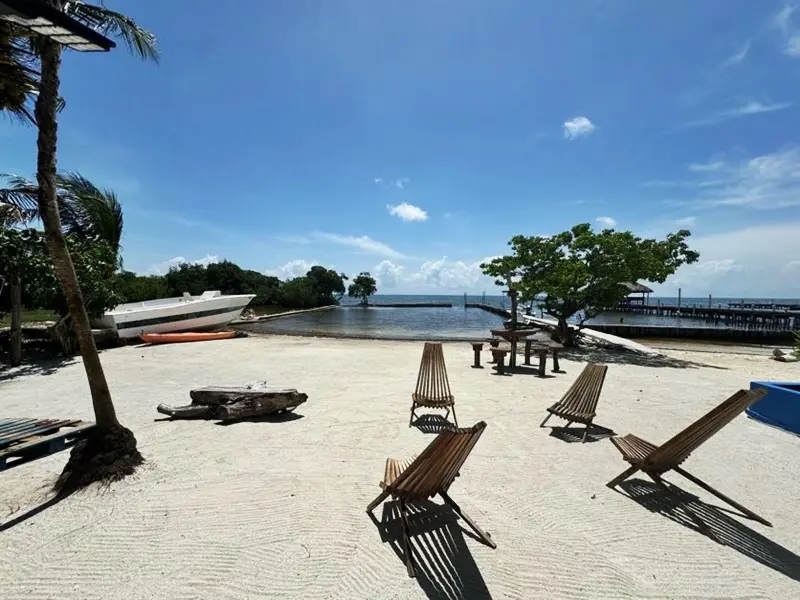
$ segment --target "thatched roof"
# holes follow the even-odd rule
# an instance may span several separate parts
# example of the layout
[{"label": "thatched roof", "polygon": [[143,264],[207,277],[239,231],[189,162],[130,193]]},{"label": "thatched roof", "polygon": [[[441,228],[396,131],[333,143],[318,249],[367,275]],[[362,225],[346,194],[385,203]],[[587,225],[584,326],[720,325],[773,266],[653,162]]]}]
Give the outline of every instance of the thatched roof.
[{"label": "thatched roof", "polygon": [[630,293],[648,293],[648,294],[653,292],[653,290],[637,282],[635,283],[629,283],[625,282],[621,284],[626,287]]}]

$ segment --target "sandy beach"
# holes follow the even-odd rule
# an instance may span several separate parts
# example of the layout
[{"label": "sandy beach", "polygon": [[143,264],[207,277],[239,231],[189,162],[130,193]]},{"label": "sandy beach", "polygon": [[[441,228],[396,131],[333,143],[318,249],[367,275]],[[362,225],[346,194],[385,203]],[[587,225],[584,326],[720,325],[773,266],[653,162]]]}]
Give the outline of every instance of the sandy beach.
[{"label": "sandy beach", "polygon": [[[447,509],[413,538],[416,550],[427,559],[417,579],[410,579],[394,548],[396,527],[383,534],[364,509],[377,494],[386,456],[403,457],[420,452],[433,437],[407,425],[422,345],[418,342],[358,341],[274,336],[156,347],[125,347],[101,353],[121,422],[134,431],[147,462],[135,476],[104,489],[88,489],[29,516],[49,496],[48,489],[68,458],[66,451],[0,473],[0,587],[2,598],[165,598],[312,598],[316,599],[509,598],[633,599],[792,598],[800,592],[800,477],[800,438],[740,416],[689,458],[685,466],[691,472],[771,521],[772,529],[732,513],[715,498],[674,473],[666,478],[700,499],[691,503],[726,544],[720,545],[695,530],[680,514],[608,489],[604,484],[626,468],[620,454],[606,438],[583,444],[548,428],[538,428],[547,407],[564,393],[590,357],[610,365],[596,421],[620,434],[633,433],[659,444],[752,380],[798,380],[796,366],[776,363],[761,355],[707,351],[666,350],[667,359],[603,353],[561,362],[566,373],[543,379],[524,374],[501,378],[470,367],[473,353],[466,343],[445,344],[445,353],[460,426],[484,420],[489,424],[451,489],[452,498],[498,543],[495,551],[474,540]],[[256,380],[299,389],[310,397],[290,419],[220,425],[204,421],[167,421],[155,411],[157,403],[189,404],[188,390],[205,385],[236,385]],[[0,373],[0,413],[6,417],[92,417],[85,375],[78,361],[54,367]],[[649,492],[653,485],[635,477],[630,491]],[[376,509],[376,519],[391,513],[391,502]]]}]

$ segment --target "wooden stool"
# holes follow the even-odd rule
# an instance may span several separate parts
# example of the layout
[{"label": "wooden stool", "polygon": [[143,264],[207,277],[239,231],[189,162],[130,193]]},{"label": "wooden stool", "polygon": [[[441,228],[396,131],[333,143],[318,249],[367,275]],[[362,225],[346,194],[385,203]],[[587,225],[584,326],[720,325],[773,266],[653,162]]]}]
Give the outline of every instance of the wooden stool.
[{"label": "wooden stool", "polygon": [[552,372],[557,373],[561,373],[560,366],[559,367],[558,357],[559,349],[555,348],[552,349],[552,353],[553,367]]},{"label": "wooden stool", "polygon": [[532,340],[526,340],[525,343],[524,361],[524,365],[531,365],[530,359],[531,357]]},{"label": "wooden stool", "polygon": [[509,350],[507,349],[496,348],[492,348],[491,350],[493,357],[495,365],[496,363],[495,370],[497,375],[505,375],[505,357]]},{"label": "wooden stool", "polygon": [[536,351],[538,355],[539,360],[538,371],[538,377],[542,378],[546,377],[545,371],[546,369],[546,362],[548,350],[547,348],[538,348]]},{"label": "wooden stool", "polygon": [[[499,346],[500,341],[496,339],[490,339],[489,341],[488,339],[490,346],[490,350],[498,348]],[[493,354],[493,359],[489,362],[491,363],[495,363],[494,355]]]},{"label": "wooden stool", "polygon": [[483,342],[474,342],[471,343],[474,354],[474,362],[471,368],[483,368],[480,363],[480,357],[483,347]]}]

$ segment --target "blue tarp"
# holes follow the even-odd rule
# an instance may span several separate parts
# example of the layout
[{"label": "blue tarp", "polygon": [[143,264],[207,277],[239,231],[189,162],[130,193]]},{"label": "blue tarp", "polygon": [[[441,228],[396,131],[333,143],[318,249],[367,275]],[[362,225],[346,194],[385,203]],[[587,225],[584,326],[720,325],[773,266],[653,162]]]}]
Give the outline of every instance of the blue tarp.
[{"label": "blue tarp", "polygon": [[800,435],[800,383],[782,382],[751,382],[750,389],[766,388],[767,393],[763,398],[752,405],[746,412],[750,417],[773,426],[783,429],[792,433]]}]

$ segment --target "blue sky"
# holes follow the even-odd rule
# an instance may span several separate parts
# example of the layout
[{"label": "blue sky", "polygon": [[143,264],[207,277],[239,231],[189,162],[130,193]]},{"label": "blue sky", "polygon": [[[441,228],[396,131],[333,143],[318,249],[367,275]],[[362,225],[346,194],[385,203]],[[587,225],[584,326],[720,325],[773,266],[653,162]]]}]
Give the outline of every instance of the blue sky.
[{"label": "blue sky", "polygon": [[[663,295],[721,296],[798,297],[800,286],[800,10],[782,2],[742,0],[639,2],[620,0],[384,1],[364,0],[203,3],[188,0],[108,2],[157,34],[163,57],[159,65],[133,60],[122,45],[109,54],[67,54],[62,73],[62,91],[69,105],[61,117],[59,168],[78,171],[118,193],[125,209],[124,259],[126,267],[142,273],[164,271],[172,261],[230,259],[245,267],[286,277],[302,273],[315,262],[352,274],[365,269],[378,276],[382,293],[451,293],[493,291],[492,282],[480,274],[480,261],[503,253],[512,234],[552,234],[584,220],[654,236],[687,226],[703,259],[656,288]],[[32,175],[35,168],[34,131],[0,120],[0,171]]]}]

